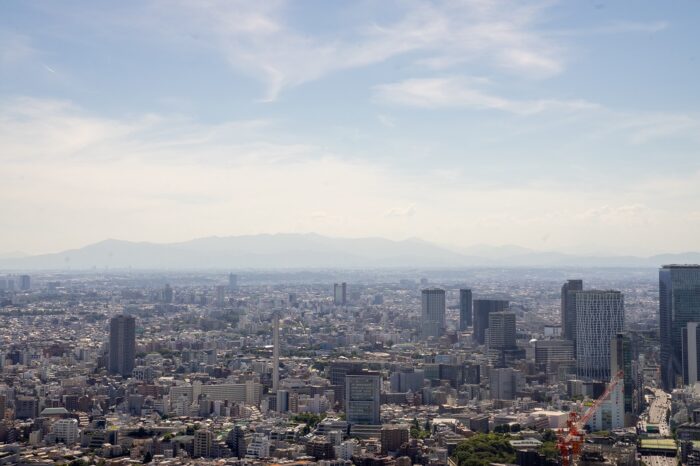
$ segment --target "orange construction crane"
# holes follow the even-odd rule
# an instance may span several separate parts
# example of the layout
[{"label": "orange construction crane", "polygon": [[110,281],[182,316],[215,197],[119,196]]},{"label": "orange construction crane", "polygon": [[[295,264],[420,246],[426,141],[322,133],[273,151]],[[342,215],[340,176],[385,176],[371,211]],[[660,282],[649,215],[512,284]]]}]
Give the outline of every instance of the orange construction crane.
[{"label": "orange construction crane", "polygon": [[560,453],[562,466],[569,466],[580,453],[584,440],[585,434],[584,427],[604,401],[610,396],[612,392],[618,384],[624,377],[623,371],[619,371],[607,386],[605,391],[587,410],[581,417],[576,411],[571,411],[567,420],[567,431],[559,429],[557,447]]}]

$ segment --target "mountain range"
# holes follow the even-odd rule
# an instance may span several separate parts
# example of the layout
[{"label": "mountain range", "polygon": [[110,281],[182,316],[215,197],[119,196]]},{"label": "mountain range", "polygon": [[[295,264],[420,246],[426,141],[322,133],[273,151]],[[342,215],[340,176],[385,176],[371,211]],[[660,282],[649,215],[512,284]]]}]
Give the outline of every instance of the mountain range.
[{"label": "mountain range", "polygon": [[418,239],[396,241],[377,237],[357,238],[335,238],[314,234],[263,234],[241,236],[209,237],[174,243],[135,242],[110,239],[76,249],[41,255],[0,257],[0,270],[44,270],[127,269],[243,269],[304,268],[447,267],[452,268],[467,267],[656,267],[668,263],[700,263],[700,253],[694,252],[656,255],[649,257],[621,256],[588,256],[536,251],[516,246],[477,246],[457,251]]}]

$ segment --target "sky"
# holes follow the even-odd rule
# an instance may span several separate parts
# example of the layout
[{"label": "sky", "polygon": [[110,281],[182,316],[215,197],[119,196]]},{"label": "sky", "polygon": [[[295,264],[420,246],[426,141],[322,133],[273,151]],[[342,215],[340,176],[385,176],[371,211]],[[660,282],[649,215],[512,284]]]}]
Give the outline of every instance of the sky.
[{"label": "sky", "polygon": [[407,1],[327,1],[145,0],[116,2],[5,0],[0,5],[0,252],[21,251],[32,254],[61,251],[110,238],[139,241],[172,242],[200,237],[268,233],[315,233],[339,237],[419,238],[459,250],[476,244],[517,245],[537,250],[587,254],[650,254],[700,250],[700,3],[693,1]]}]

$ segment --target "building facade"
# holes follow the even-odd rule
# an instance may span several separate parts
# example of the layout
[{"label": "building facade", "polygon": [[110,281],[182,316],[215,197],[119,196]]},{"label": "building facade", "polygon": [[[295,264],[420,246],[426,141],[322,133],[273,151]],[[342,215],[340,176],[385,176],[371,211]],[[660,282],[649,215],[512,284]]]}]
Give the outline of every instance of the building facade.
[{"label": "building facade", "polygon": [[611,342],[617,334],[623,332],[624,320],[624,298],[622,293],[618,291],[587,290],[575,292],[576,310],[576,345],[577,375],[585,380],[609,381],[611,374]]},{"label": "building facade", "polygon": [[433,337],[438,337],[444,334],[445,328],[445,290],[437,288],[422,289],[421,299],[422,303],[422,334],[424,338]]},{"label": "building facade", "polygon": [[114,317],[110,321],[109,352],[109,360],[108,369],[110,373],[125,376],[131,375],[135,364],[135,318],[127,315],[119,315]]},{"label": "building facade", "polygon": [[459,289],[459,302],[460,312],[459,325],[460,331],[464,331],[472,326],[472,293],[471,289]]}]

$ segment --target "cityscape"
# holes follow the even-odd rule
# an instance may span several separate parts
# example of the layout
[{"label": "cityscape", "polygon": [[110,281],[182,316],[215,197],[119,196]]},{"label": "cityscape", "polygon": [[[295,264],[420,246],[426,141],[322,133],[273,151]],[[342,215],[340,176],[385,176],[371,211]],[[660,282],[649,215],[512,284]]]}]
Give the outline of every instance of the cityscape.
[{"label": "cityscape", "polygon": [[683,0],[332,0],[1,0],[0,5],[0,466],[700,466],[700,2]]},{"label": "cityscape", "polygon": [[158,272],[113,271],[8,273],[0,278],[0,311],[3,321],[0,396],[0,460],[5,464],[153,464],[485,465],[495,463],[547,466],[574,461],[579,464],[696,464],[700,457],[694,446],[700,439],[700,346],[697,329],[700,312],[700,265],[663,265],[655,275],[631,269],[570,270],[538,269],[495,271],[491,269],[282,272]]}]

